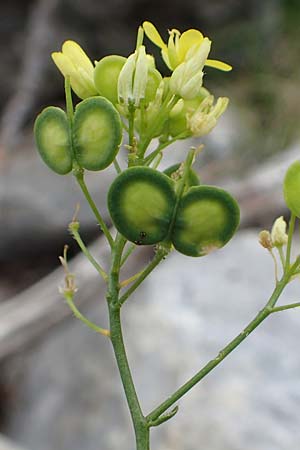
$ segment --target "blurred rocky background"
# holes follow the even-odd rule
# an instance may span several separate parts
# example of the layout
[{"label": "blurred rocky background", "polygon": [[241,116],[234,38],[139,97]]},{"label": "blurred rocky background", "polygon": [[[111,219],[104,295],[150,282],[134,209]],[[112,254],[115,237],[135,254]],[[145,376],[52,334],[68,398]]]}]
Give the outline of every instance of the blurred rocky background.
[{"label": "blurred rocky background", "polygon": [[[300,82],[300,5],[298,0],[226,0],[145,1],[123,0],[98,1],[94,0],[2,0],[0,6],[0,221],[2,232],[0,246],[0,432],[12,441],[0,441],[0,450],[53,450],[133,449],[131,427],[109,344],[68,316],[68,310],[56,291],[63,277],[61,269],[55,270],[64,243],[69,243],[72,256],[78,251],[66,232],[77,202],[81,202],[80,219],[83,238],[90,243],[98,236],[99,230],[71,177],[61,177],[50,172],[37,157],[32,135],[33,120],[42,108],[49,105],[63,105],[63,80],[51,60],[50,53],[61,48],[62,41],[69,38],[78,41],[93,60],[111,53],[127,55],[134,49],[136,28],[145,19],[153,21],[163,35],[168,28],[198,28],[213,40],[212,56],[231,63],[235,70],[226,74],[207,68],[205,84],[214,93],[231,97],[230,107],[212,134],[204,140],[205,150],[198,164],[202,181],[227,187],[241,202],[243,231],[223,250],[200,261],[173,254],[149,279],[124,310],[125,335],[138,389],[146,412],[183,382],[246,324],[263,304],[272,289],[273,277],[271,262],[257,244],[255,227],[268,228],[276,215],[287,214],[282,200],[281,183],[286,167],[299,156]],[[178,416],[153,434],[153,449],[192,450],[294,450],[299,447],[300,362],[296,344],[299,339],[299,313],[294,311],[273,317],[212,376],[181,402]],[[80,300],[87,314],[103,324],[107,320],[102,285],[81,256],[74,257],[74,270],[79,276]],[[114,174],[109,170],[99,174],[90,174],[88,182],[99,206],[104,208],[107,188]],[[128,265],[131,272],[151,257],[148,249],[141,249]],[[188,145],[180,143],[167,155],[165,164],[180,160]],[[107,252],[100,238],[93,246],[95,254],[107,261]],[[296,280],[285,299],[298,300],[300,286]]]}]

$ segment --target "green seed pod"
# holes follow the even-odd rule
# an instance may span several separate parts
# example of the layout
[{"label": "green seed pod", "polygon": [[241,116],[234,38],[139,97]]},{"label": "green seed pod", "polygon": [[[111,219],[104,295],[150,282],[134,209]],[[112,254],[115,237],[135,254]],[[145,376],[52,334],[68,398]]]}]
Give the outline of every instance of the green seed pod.
[{"label": "green seed pod", "polygon": [[213,186],[198,186],[190,189],[187,194],[182,197],[178,208],[175,222],[172,234],[172,241],[175,248],[180,252],[189,256],[203,256],[215,249],[224,246],[233,236],[239,224],[239,208],[237,203],[228,192]]},{"label": "green seed pod", "polygon": [[159,86],[162,79],[162,77],[159,71],[154,68],[150,68],[148,71],[148,77],[146,86],[145,97],[145,103],[148,104],[155,99],[155,97],[158,87]]},{"label": "green seed pod", "polygon": [[291,211],[294,214],[298,217],[300,217],[300,161],[297,160],[289,167],[284,178],[283,189],[285,201],[288,207]]},{"label": "green seed pod", "polygon": [[139,245],[148,245],[157,243],[163,240],[167,235],[176,200],[173,181],[163,173],[147,167],[134,167],[126,170],[117,177],[111,186],[108,195],[108,207],[113,221],[118,231],[129,240]]},{"label": "green seed pod", "polygon": [[98,62],[96,64],[94,71],[94,83],[97,90],[101,96],[105,97],[109,100],[114,104],[118,103],[118,80],[121,70],[125,63],[127,59],[125,57],[117,55],[110,55],[103,58]]},{"label": "green seed pod", "polygon": [[[197,186],[200,184],[200,179],[197,173],[191,168],[190,167],[189,173],[187,179],[187,183],[188,187]],[[176,164],[171,166],[164,170],[164,173],[175,181],[177,181],[176,177],[177,175],[176,173],[182,164],[178,163]]]},{"label": "green seed pod", "polygon": [[44,109],[38,116],[35,122],[34,131],[35,139],[38,150],[45,163],[55,172],[62,175],[66,174],[72,170],[72,158],[70,134],[69,126],[67,117],[64,111],[59,108],[50,106]]},{"label": "green seed pod", "polygon": [[74,117],[73,128],[73,138],[74,150],[77,161],[83,168],[94,171],[102,170],[109,166],[113,161],[119,149],[122,137],[122,127],[119,114],[111,102],[103,97],[93,97],[84,100],[77,105]]}]

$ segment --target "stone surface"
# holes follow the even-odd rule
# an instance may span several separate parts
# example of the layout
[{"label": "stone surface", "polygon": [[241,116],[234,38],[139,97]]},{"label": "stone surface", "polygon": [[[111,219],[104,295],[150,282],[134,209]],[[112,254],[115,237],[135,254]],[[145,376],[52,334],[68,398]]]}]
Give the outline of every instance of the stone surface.
[{"label": "stone surface", "polygon": [[[274,275],[271,258],[257,243],[257,232],[242,232],[223,249],[205,258],[193,259],[174,253],[156,270],[123,309],[124,333],[134,377],[144,410],[148,412],[210,359],[249,322],[264,304],[272,291]],[[176,417],[152,432],[154,450],[197,450],[202,447],[208,450],[294,450],[298,448],[300,436],[299,404],[300,400],[300,361],[298,347],[300,332],[300,310],[280,312],[271,317],[201,384],[179,402],[180,409]],[[133,437],[127,409],[109,342],[92,332],[74,318],[62,324],[25,354],[15,360],[15,387],[14,401],[9,407],[10,415],[5,430],[10,437],[31,450],[96,450],[133,449]],[[102,298],[98,300],[85,312],[98,323],[106,323],[106,308]],[[288,287],[280,302],[299,301],[300,285],[298,279]]]}]

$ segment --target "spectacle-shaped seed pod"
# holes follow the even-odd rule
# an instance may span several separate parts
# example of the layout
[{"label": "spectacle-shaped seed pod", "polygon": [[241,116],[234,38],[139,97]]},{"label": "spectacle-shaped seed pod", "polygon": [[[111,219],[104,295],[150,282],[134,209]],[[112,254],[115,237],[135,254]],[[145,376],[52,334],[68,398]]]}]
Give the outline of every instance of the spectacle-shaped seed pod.
[{"label": "spectacle-shaped seed pod", "polygon": [[118,152],[122,137],[122,127],[119,114],[110,101],[103,97],[93,97],[85,100],[78,104],[74,115],[73,130],[73,140],[75,156],[79,164],[84,168],[92,171],[103,170],[112,163]]},{"label": "spectacle-shaped seed pod", "polygon": [[110,55],[103,58],[98,62],[96,64],[94,71],[94,83],[97,90],[101,96],[105,97],[109,100],[114,104],[118,103],[118,80],[121,70],[125,63],[127,59],[124,57],[117,55]]},{"label": "spectacle-shaped seed pod", "polygon": [[[200,184],[200,179],[197,173],[191,168],[190,168],[187,179],[187,185],[188,187],[197,186]],[[164,173],[168,176],[175,181],[177,181],[176,178],[176,173],[182,164],[178,163],[171,166],[164,170]]]},{"label": "spectacle-shaped seed pod", "polygon": [[176,201],[176,197],[174,189],[174,184],[168,176],[156,170],[146,167],[134,167],[126,170],[119,175],[114,181],[110,188],[108,195],[108,207],[113,221],[118,231],[129,240],[139,245],[151,245],[162,241],[167,235],[172,217]]},{"label": "spectacle-shaped seed pod", "polygon": [[58,174],[64,175],[70,172],[72,168],[72,158],[70,134],[69,126],[67,117],[64,111],[57,107],[50,106],[44,109],[38,116],[35,122],[34,128],[34,132],[36,144],[41,157],[48,167]]},{"label": "spectacle-shaped seed pod", "polygon": [[158,87],[159,86],[162,79],[162,77],[159,71],[151,67],[148,71],[148,77],[146,86],[145,97],[145,103],[148,104],[155,99],[155,97]]},{"label": "spectacle-shaped seed pod", "polygon": [[289,167],[284,178],[283,189],[285,201],[288,207],[291,211],[294,214],[298,217],[300,217],[300,161],[297,160]]},{"label": "spectacle-shaped seed pod", "polygon": [[172,241],[175,248],[180,252],[189,256],[203,256],[209,253],[213,250],[224,246],[233,236],[238,226],[240,217],[238,204],[229,193],[219,188],[212,186],[199,186],[192,188],[184,195],[180,201],[172,234]]}]

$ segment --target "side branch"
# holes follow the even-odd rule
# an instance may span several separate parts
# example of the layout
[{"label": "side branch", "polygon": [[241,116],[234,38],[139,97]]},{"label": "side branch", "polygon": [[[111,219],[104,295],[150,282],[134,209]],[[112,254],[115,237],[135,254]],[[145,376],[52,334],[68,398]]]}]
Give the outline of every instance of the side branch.
[{"label": "side branch", "polygon": [[275,288],[269,300],[265,306],[240,334],[234,338],[231,342],[220,351],[216,357],[210,361],[195,375],[191,378],[166,400],[150,413],[147,417],[148,423],[154,422],[166,411],[209,373],[216,367],[243,341],[274,311],[274,306],[286,285],[287,281],[287,277],[283,277]]}]

